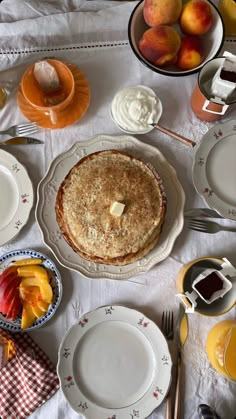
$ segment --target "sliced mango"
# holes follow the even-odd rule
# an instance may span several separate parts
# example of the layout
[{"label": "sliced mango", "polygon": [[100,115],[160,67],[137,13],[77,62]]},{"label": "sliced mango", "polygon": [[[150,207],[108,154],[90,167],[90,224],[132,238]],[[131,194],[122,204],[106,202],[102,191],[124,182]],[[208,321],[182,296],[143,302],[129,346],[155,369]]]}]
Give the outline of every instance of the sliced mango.
[{"label": "sliced mango", "polygon": [[37,301],[38,306],[44,313],[48,311],[49,305],[50,304],[42,300],[38,300],[40,301]]},{"label": "sliced mango", "polygon": [[44,259],[38,258],[27,258],[25,259],[19,260],[14,262],[13,265],[16,266],[33,265],[38,265],[42,264],[43,260]]},{"label": "sliced mango", "polygon": [[21,327],[22,329],[26,329],[32,326],[34,322],[36,319],[36,317],[32,310],[32,308],[28,302],[24,301],[23,304],[22,314]]},{"label": "sliced mango", "polygon": [[43,316],[45,312],[40,309],[38,305],[36,300],[35,299],[35,303],[31,305],[32,311],[37,318],[39,318]]},{"label": "sliced mango", "polygon": [[37,299],[37,298],[39,294],[41,299],[42,299],[39,287],[31,287],[35,289],[35,292],[28,292],[28,288],[30,288],[30,287],[26,287],[20,286],[19,288],[21,300],[25,300],[30,303],[33,303],[38,300]]},{"label": "sliced mango", "polygon": [[29,294],[35,294],[40,293],[40,291],[39,286],[24,286],[24,283],[23,285],[21,281],[19,288],[21,297],[22,298],[24,298],[24,294],[26,293]]},{"label": "sliced mango", "polygon": [[53,294],[52,289],[50,285],[47,281],[36,278],[28,277],[29,278],[25,277],[21,282],[21,286],[23,287],[32,286],[37,286],[40,288],[40,292],[43,300],[48,303],[50,304],[52,302]]},{"label": "sliced mango", "polygon": [[[49,302],[44,301],[42,297],[40,286],[27,286],[27,283],[36,281],[39,282],[36,278],[25,278],[21,283],[19,288],[20,292],[20,297],[23,302],[25,301],[30,304],[33,314],[38,318],[42,317],[46,311],[47,311],[49,306]],[[51,295],[47,295],[49,299]],[[51,288],[49,284],[48,284],[50,288]],[[44,281],[40,281],[43,282],[44,284]]]},{"label": "sliced mango", "polygon": [[25,265],[23,266],[19,266],[17,269],[18,275],[25,278],[30,277],[35,277],[43,281],[49,282],[49,276],[47,271],[44,267],[36,265]]}]

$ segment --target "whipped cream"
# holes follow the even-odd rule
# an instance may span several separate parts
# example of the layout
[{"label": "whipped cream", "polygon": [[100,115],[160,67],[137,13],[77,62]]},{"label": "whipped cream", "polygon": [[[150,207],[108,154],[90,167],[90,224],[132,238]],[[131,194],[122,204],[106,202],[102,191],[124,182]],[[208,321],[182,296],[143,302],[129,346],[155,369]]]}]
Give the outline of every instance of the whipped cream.
[{"label": "whipped cream", "polygon": [[111,109],[112,117],[119,127],[125,131],[129,132],[142,133],[151,131],[153,128],[151,124],[158,122],[162,112],[162,105],[159,99],[153,91],[153,90],[145,86],[135,86],[133,87],[128,87],[121,90],[116,94],[112,102]]}]

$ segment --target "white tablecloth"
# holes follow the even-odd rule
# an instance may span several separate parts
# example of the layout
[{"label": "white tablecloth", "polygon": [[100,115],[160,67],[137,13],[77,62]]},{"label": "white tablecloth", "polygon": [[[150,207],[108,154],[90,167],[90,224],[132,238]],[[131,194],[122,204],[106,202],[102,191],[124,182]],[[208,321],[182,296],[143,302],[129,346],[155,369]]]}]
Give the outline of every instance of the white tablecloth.
[{"label": "white tablecloth", "polygon": [[[55,57],[68,60],[78,65],[88,78],[92,94],[91,103],[86,114],[78,123],[61,130],[41,130],[36,136],[45,142],[44,146],[13,146],[7,150],[13,154],[26,166],[36,191],[38,183],[55,157],[69,148],[74,142],[89,139],[100,133],[111,134],[121,134],[110,118],[109,109],[114,94],[122,87],[143,84],[152,87],[163,103],[162,125],[193,139],[198,143],[212,125],[198,120],[190,109],[190,97],[197,80],[197,75],[180,78],[165,77],[151,72],[137,60],[130,48],[127,35],[127,23],[135,2],[66,0],[54,1],[34,1],[4,0],[0,5],[0,81],[11,93],[6,107],[0,113],[1,129],[25,120],[16,104],[16,91],[21,76],[29,64],[43,57]],[[62,275],[64,291],[62,301],[56,315],[44,326],[31,334],[56,364],[59,345],[65,333],[84,313],[102,305],[122,304],[142,311],[160,326],[162,311],[168,309],[177,312],[176,287],[176,275],[183,264],[202,256],[213,256],[226,257],[236,266],[236,235],[224,232],[212,236],[189,231],[185,227],[177,239],[169,257],[145,274],[124,281],[88,279],[63,267],[56,261]],[[189,316],[190,332],[183,353],[184,366],[183,403],[182,419],[198,419],[197,406],[201,403],[207,403],[216,409],[223,419],[232,419],[236,414],[236,385],[222,377],[210,366],[205,349],[206,337],[212,326],[225,318],[235,318],[235,310],[223,316],[207,318],[196,314]],[[158,148],[176,171],[186,195],[186,208],[205,206],[203,200],[197,195],[192,182],[193,150],[153,129],[150,134],[136,137],[142,141]],[[36,222],[33,209],[28,223],[14,241],[1,247],[0,254],[15,249],[33,248],[46,254],[55,261],[53,255],[43,242],[40,230]],[[60,389],[55,396],[33,414],[31,419],[70,419],[83,417],[71,410]],[[163,419],[165,415],[165,402],[149,417],[153,419]],[[225,42],[224,49],[236,53],[236,43],[230,40]],[[236,118],[235,107],[226,118]]]}]

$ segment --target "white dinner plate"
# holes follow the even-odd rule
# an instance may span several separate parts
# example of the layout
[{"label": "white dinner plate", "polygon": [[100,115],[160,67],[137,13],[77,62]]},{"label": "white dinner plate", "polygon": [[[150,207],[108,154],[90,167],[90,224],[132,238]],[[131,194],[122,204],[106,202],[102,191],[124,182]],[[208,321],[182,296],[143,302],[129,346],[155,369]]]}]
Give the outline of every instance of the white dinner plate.
[{"label": "white dinner plate", "polygon": [[[175,240],[182,230],[183,226],[183,209],[185,200],[185,196],[182,188],[177,178],[175,171],[166,160],[159,150],[154,147],[144,143],[131,136],[111,136],[101,134],[88,141],[80,142],[75,143],[70,149],[57,157],[51,164],[45,176],[41,181],[38,187],[37,195],[36,218],[43,235],[43,239],[45,243],[51,250],[61,264],[88,277],[97,278],[127,279],[137,274],[145,272],[168,256],[172,250]],[[162,179],[167,198],[167,211],[160,239],[154,249],[147,255],[140,260],[125,266],[117,266],[101,264],[88,261],[76,254],[63,237],[56,220],[55,207],[57,192],[62,181],[73,166],[83,157],[94,152],[106,149],[116,149],[124,151],[151,164],[155,168]]]},{"label": "white dinner plate", "polygon": [[1,193],[0,216],[0,246],[1,246],[13,239],[20,231],[27,222],[29,217],[30,211],[33,205],[33,189],[31,181],[26,170],[12,154],[0,149],[0,189]]},{"label": "white dinner plate", "polygon": [[[42,260],[42,264],[47,270],[51,272],[50,279],[50,284],[52,288],[53,293],[53,297],[52,302],[49,307],[47,311],[44,315],[36,320],[31,327],[24,330],[30,331],[40,327],[53,317],[60,303],[62,296],[62,284],[61,277],[60,273],[52,260],[45,255],[40,252],[30,249],[23,249],[21,250],[14,250],[5,254],[0,257],[0,273],[2,273],[6,268],[10,266],[16,261],[24,259],[38,259],[38,258]],[[5,315],[0,312],[0,327],[9,331],[16,332],[22,331],[21,324],[22,314],[21,316],[21,312],[15,320],[6,319]]]},{"label": "white dinner plate", "polygon": [[167,343],[162,333],[155,323],[138,311],[121,306],[105,306],[84,315],[67,333],[63,339],[59,349],[58,364],[57,369],[60,380],[61,388],[67,401],[76,412],[81,413],[88,419],[133,419],[137,418],[144,419],[163,401],[169,389],[171,378],[171,359]]},{"label": "white dinner plate", "polygon": [[224,217],[229,219],[236,220],[236,120],[230,120],[222,124],[217,124],[204,135],[201,142],[196,150],[193,167],[193,180],[196,190],[202,197],[207,205],[215,210]]}]

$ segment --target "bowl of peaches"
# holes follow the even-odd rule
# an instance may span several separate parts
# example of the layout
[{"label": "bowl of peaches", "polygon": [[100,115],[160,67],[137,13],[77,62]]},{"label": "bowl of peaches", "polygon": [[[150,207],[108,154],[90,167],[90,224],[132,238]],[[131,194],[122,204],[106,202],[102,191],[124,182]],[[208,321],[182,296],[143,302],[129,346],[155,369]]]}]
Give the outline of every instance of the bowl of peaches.
[{"label": "bowl of peaches", "polygon": [[24,250],[17,250],[9,252],[0,257],[0,328],[15,332],[32,330],[40,327],[48,321],[54,314],[60,303],[62,295],[62,283],[60,274],[52,260],[42,253],[29,249]]},{"label": "bowl of peaches", "polygon": [[183,76],[198,72],[206,62],[216,57],[219,53],[223,45],[224,37],[224,25],[220,14],[216,6],[208,0],[141,0],[136,6],[132,12],[129,20],[128,29],[129,42],[132,49],[139,61],[153,71],[157,73],[169,76]]}]

